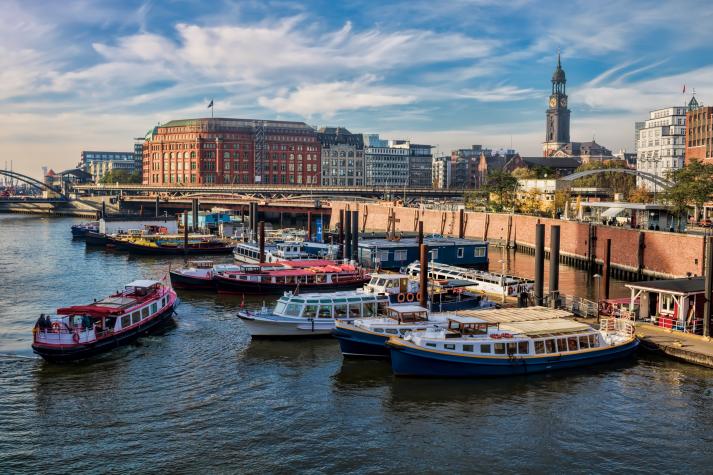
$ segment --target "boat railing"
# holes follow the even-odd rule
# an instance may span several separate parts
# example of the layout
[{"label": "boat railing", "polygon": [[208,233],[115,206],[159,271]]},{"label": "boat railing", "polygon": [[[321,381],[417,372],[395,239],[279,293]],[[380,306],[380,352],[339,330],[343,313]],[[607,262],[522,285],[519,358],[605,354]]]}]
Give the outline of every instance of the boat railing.
[{"label": "boat railing", "polygon": [[600,319],[600,330],[605,333],[618,334],[631,337],[635,334],[635,325],[632,320],[624,318],[609,317],[605,317]]},{"label": "boat railing", "polygon": [[70,345],[90,342],[96,340],[98,336],[94,328],[81,328],[79,327],[71,328],[62,322],[59,327],[44,329],[40,329],[37,325],[34,330],[34,338],[35,342],[60,345]]}]

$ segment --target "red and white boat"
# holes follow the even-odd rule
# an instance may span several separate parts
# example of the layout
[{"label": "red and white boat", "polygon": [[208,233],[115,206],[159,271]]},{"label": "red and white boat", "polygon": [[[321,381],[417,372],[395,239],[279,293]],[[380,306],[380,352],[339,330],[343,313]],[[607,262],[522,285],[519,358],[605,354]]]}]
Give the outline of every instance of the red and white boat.
[{"label": "red and white boat", "polygon": [[33,330],[34,335],[32,349],[46,360],[58,362],[84,359],[128,343],[156,327],[171,316],[177,303],[176,293],[171,287],[155,280],[136,280],[126,285],[124,290],[98,301],[85,305],[74,306],[57,309],[57,315],[41,315]]},{"label": "red and white boat", "polygon": [[233,269],[216,272],[213,277],[219,292],[234,293],[276,293],[280,294],[286,291],[331,291],[358,288],[369,282],[370,276],[364,268],[350,263],[339,263],[332,260],[312,259],[310,260],[297,260],[260,264],[240,265],[238,270]]}]

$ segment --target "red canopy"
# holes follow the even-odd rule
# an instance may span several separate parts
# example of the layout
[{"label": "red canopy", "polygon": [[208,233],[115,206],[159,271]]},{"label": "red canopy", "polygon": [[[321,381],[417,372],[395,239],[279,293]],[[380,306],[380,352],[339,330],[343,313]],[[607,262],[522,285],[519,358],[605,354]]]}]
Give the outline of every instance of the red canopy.
[{"label": "red canopy", "polygon": [[94,305],[80,305],[78,306],[71,306],[57,309],[57,314],[62,315],[85,315],[99,318],[122,313],[121,309],[107,307]]}]

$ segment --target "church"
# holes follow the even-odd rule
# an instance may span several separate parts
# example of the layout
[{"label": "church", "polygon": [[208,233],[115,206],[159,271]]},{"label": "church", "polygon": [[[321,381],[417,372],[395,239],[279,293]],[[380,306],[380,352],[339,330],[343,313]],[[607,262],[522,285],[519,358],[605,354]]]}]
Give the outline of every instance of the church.
[{"label": "church", "polygon": [[557,65],[551,80],[552,88],[546,113],[546,136],[543,145],[543,157],[572,157],[577,159],[582,163],[612,159],[612,151],[592,140],[591,142],[570,142],[570,111],[568,107],[568,97],[566,93],[566,76],[561,64],[560,54],[558,52]]}]

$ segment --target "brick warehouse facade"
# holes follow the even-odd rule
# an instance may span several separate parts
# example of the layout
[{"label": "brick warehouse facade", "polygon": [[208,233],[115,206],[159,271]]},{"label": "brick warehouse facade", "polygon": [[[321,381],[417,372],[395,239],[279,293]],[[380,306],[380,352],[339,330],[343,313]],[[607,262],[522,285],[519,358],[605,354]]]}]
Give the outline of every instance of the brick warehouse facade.
[{"label": "brick warehouse facade", "polygon": [[699,160],[708,163],[713,162],[713,107],[707,106],[705,107],[689,108],[686,121],[686,138],[685,161],[687,165],[692,160]]},{"label": "brick warehouse facade", "polygon": [[201,119],[174,120],[155,127],[146,135],[143,150],[143,183],[152,185],[189,183],[194,184],[253,184],[257,183],[320,186],[320,146],[315,129],[302,122],[217,118],[203,118]]}]

